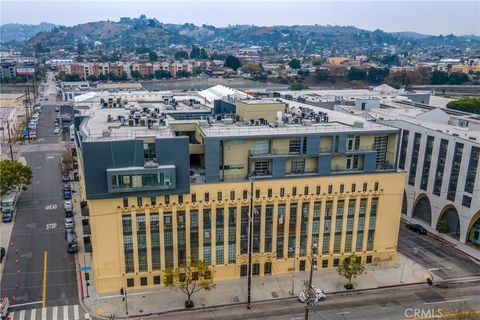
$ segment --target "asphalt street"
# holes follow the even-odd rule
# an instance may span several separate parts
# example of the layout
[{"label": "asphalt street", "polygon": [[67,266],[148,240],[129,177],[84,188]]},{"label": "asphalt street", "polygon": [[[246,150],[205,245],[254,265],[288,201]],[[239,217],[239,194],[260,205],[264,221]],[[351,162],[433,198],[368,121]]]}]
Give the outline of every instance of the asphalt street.
[{"label": "asphalt street", "polygon": [[[445,284],[429,288],[428,284],[379,290],[347,293],[328,296],[326,300],[318,304],[316,308],[309,313],[311,320],[366,319],[398,320],[408,318],[412,319],[414,310],[422,310],[426,313],[435,311],[447,314],[461,309],[473,311],[480,307],[480,294],[478,290],[479,281],[462,283]],[[179,312],[157,316],[152,316],[151,319],[173,319],[177,320],[188,319],[227,319],[231,320],[240,319],[297,320],[304,319],[305,306],[295,298],[253,303],[251,310],[247,309],[245,304],[186,312]]]},{"label": "asphalt street", "polygon": [[[9,248],[2,281],[2,296],[15,297],[16,301],[12,305],[18,304],[30,307],[40,307],[45,293],[46,306],[73,305],[78,304],[78,294],[75,259],[74,255],[67,253],[64,235],[64,215],[60,161],[62,150],[58,143],[59,139],[57,135],[53,134],[55,117],[60,115],[53,110],[56,104],[54,84],[50,82],[47,91],[49,99],[43,103],[44,107],[41,113],[37,130],[37,140],[24,147],[22,152],[33,172],[33,180],[27,191],[23,192],[18,202],[11,239],[13,246]],[[45,292],[43,287],[46,274],[46,281]]]},{"label": "asphalt street", "polygon": [[443,279],[450,279],[476,276],[480,276],[480,263],[475,261],[449,245],[437,240],[430,235],[420,235],[406,228],[405,224],[401,223],[398,245],[398,251],[430,271],[433,275],[435,281],[435,274]]}]

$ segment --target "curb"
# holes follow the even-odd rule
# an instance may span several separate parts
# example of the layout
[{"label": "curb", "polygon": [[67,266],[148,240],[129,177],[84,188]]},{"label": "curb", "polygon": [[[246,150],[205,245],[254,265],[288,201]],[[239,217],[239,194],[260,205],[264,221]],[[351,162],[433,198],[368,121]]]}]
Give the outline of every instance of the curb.
[{"label": "curb", "polygon": [[[115,319],[132,319],[151,316],[157,316],[178,313],[183,313],[199,311],[227,307],[247,305],[247,302],[241,302],[237,303],[233,303],[223,304],[212,306],[200,307],[193,309],[189,310],[185,309],[178,309],[142,314],[129,315],[128,317],[122,316],[116,316]],[[392,288],[399,287],[404,287],[418,285],[422,285],[426,282],[416,282],[414,283],[410,283],[394,285],[376,287],[361,289],[356,289],[345,291],[339,291],[329,292],[326,294],[333,295],[338,295],[348,293],[356,293],[372,291]],[[285,297],[274,299],[259,300],[251,303],[255,304],[273,301],[283,300],[298,299],[295,295],[294,297]],[[109,319],[107,318],[101,318],[104,319]]]}]

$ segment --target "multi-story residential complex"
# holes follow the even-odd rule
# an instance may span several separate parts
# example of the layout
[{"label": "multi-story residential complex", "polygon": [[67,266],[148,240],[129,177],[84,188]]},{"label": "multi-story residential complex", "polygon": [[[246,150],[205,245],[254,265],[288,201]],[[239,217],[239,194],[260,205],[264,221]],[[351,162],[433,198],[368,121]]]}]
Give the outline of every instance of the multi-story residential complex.
[{"label": "multi-story residential complex", "polygon": [[447,235],[446,239],[456,243],[470,244],[477,248],[480,244],[480,172],[480,116],[447,109],[436,108],[404,101],[390,101],[361,112],[356,107],[339,107],[351,113],[368,113],[369,119],[402,129],[398,165],[399,169],[407,171],[402,213],[406,219],[418,222],[434,233],[440,232]]},{"label": "multi-story residential complex", "polygon": [[239,278],[248,275],[248,228],[252,222],[252,275],[261,277],[289,272],[294,265],[297,271],[309,268],[312,241],[317,238],[319,251],[318,268],[333,268],[353,253],[364,263],[395,262],[405,173],[396,169],[399,130],[394,128],[342,113],[300,104],[290,105],[284,100],[238,100],[234,103],[219,101],[232,107],[229,114],[213,114],[212,109],[199,103],[204,99],[194,95],[175,95],[171,93],[147,92],[127,93],[93,93],[74,105],[81,114],[75,118],[77,152],[81,184],[82,205],[86,228],[85,241],[92,249],[96,289],[98,293],[115,292],[123,286],[136,289],[162,286],[165,269],[183,266],[191,260],[200,259],[211,265],[217,279]]}]

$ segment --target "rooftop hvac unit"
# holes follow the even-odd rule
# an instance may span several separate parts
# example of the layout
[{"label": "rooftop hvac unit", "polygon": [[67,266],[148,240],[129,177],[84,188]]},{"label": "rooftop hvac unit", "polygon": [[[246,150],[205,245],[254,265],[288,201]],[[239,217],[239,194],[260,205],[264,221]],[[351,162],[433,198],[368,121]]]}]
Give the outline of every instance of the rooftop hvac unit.
[{"label": "rooftop hvac unit", "polygon": [[303,121],[303,125],[306,126],[311,126],[312,122],[310,119],[304,119]]},{"label": "rooftop hvac unit", "polygon": [[145,120],[146,119],[142,118],[140,120],[140,126],[145,126]]},{"label": "rooftop hvac unit", "polygon": [[255,126],[260,126],[261,125],[261,121],[259,120],[255,120]]},{"label": "rooftop hvac unit", "polygon": [[111,130],[107,129],[106,129],[102,131],[102,137],[110,137],[111,133]]},{"label": "rooftop hvac unit", "polygon": [[111,114],[107,115],[107,122],[112,122],[113,120],[111,115],[109,115]]},{"label": "rooftop hvac unit", "polygon": [[294,121],[295,124],[300,124],[300,120],[302,119],[299,118],[295,118]]},{"label": "rooftop hvac unit", "polygon": [[133,126],[134,124],[134,120],[132,119],[128,119],[128,126]]},{"label": "rooftop hvac unit", "polygon": [[225,118],[223,121],[224,124],[228,125],[232,125],[234,122],[235,121],[231,118]]},{"label": "rooftop hvac unit", "polygon": [[281,127],[284,126],[284,122],[281,120],[276,120],[275,122],[275,126],[277,127]]},{"label": "rooftop hvac unit", "polygon": [[364,123],[359,121],[354,121],[354,125],[352,125],[356,128],[362,128],[364,127]]}]

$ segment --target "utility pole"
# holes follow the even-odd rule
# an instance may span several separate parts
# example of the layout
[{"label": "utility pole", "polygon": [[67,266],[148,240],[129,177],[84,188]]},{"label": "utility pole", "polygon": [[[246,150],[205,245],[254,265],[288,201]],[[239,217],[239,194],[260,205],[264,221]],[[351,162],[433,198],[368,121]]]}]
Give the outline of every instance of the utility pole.
[{"label": "utility pole", "polygon": [[308,320],[309,316],[309,310],[311,302],[315,299],[311,299],[310,295],[315,293],[312,289],[312,281],[314,268],[316,271],[317,265],[317,252],[318,246],[316,237],[315,236],[312,240],[311,255],[310,272],[308,284],[308,287],[306,291],[306,295],[307,295],[306,299],[305,320]]},{"label": "utility pole", "polygon": [[253,192],[254,186],[252,178],[250,176],[249,180],[251,185],[250,192],[250,210],[248,226],[249,231],[248,240],[248,275],[247,304],[247,308],[251,310],[251,288],[252,266],[252,262],[253,240],[253,220],[254,214],[253,209]]}]

